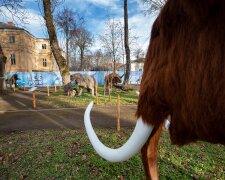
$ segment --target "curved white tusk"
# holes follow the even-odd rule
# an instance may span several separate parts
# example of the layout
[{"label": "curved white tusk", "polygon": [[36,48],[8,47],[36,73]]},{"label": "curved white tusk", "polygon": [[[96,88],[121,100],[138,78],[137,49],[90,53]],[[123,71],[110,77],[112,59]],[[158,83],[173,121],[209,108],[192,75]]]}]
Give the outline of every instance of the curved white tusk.
[{"label": "curved white tusk", "polygon": [[165,118],[164,125],[165,129],[167,129],[168,130],[170,126],[171,120],[171,116],[170,114],[167,118],[166,120]]},{"label": "curved white tusk", "polygon": [[138,91],[136,91],[136,95],[139,96],[140,94],[140,92]]},{"label": "curved white tusk", "polygon": [[94,131],[90,120],[90,112],[93,106],[93,102],[91,102],[88,106],[85,112],[84,117],[84,121],[86,130],[91,143],[98,154],[105,159],[112,162],[119,162],[127,160],[130,158],[140,150],[145,143],[149,137],[153,129],[153,127],[145,124],[144,123],[141,118],[138,119],[134,130],[131,136],[125,144],[121,147],[117,149],[112,149],[107,147],[101,143]]}]

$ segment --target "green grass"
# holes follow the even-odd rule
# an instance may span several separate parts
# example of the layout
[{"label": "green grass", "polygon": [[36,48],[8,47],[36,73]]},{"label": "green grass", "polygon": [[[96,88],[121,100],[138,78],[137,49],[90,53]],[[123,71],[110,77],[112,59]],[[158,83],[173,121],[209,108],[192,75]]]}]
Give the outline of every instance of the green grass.
[{"label": "green grass", "polygon": [[[71,97],[63,95],[63,93],[62,89],[56,92],[52,92],[49,97],[47,95],[43,98],[38,98],[39,107],[43,105],[46,106],[50,106],[55,108],[70,107],[84,107],[92,101],[96,102],[96,97],[94,97],[89,93],[85,90],[83,90],[83,94],[80,96]],[[104,97],[103,88],[103,86],[99,86],[98,89],[98,104],[99,106],[108,105],[116,105],[117,103],[118,93],[120,96],[120,104],[123,105],[133,105],[137,104],[138,98],[138,97],[135,90],[131,91],[122,91],[115,88],[113,88],[113,91],[110,96],[107,93]]]},{"label": "green grass", "polygon": [[[15,134],[5,135],[0,135],[0,171],[1,179],[84,179],[119,179],[124,176],[124,179],[145,179],[144,172],[142,165],[141,159],[139,154],[127,161],[122,163],[111,163],[104,160],[97,155],[91,146],[84,130],[41,130],[37,131],[28,131]],[[225,152],[223,146],[209,144],[200,142],[180,148],[170,145],[170,141],[167,132],[164,132],[160,141],[160,146],[158,162],[159,166],[160,179],[225,179]],[[131,129],[123,129],[120,133],[116,133],[114,129],[98,129],[97,132],[100,139],[110,147],[117,147],[124,143],[131,133]]]},{"label": "green grass", "polygon": [[[29,131],[6,135],[0,135],[0,179],[82,179],[119,179],[122,177],[125,179],[145,179],[145,177],[140,155],[138,154],[126,162],[120,163],[111,163],[104,160],[97,155],[91,146],[84,130],[69,130],[41,130]],[[160,141],[158,162],[159,166],[160,179],[225,179],[225,150],[224,146],[210,144],[199,142],[180,148],[171,145],[169,138],[168,133],[164,132]],[[62,90],[57,92],[51,93],[50,98],[45,94],[41,96],[37,95],[37,106],[42,108],[47,107],[59,108],[62,107],[77,107],[86,106],[92,100],[96,99],[86,92],[81,97],[70,97],[63,95]],[[114,89],[110,100],[108,94],[105,99],[103,95],[103,86],[98,87],[99,95],[99,106],[110,105],[115,105],[117,102],[117,95],[120,94],[121,105],[136,104],[138,98],[135,91],[130,91],[124,92]],[[125,142],[131,133],[132,129],[122,129],[121,133],[117,133],[112,129],[98,129],[97,132],[100,139],[110,147],[118,147]]]}]

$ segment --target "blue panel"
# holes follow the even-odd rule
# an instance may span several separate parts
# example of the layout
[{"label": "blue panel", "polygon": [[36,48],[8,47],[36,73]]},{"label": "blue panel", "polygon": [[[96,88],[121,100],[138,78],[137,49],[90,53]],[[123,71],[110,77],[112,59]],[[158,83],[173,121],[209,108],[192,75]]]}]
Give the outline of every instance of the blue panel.
[{"label": "blue panel", "polygon": [[[9,79],[13,76],[11,75],[17,74],[19,79],[17,82],[18,85],[24,87],[30,87],[35,86],[39,87],[46,86],[61,86],[62,84],[62,80],[61,76],[59,72],[17,72],[15,73],[9,72],[5,74],[7,81],[8,85],[9,83]],[[104,77],[112,72],[106,71],[73,71],[69,73],[71,74],[71,75],[75,73],[87,74],[96,78],[98,82],[99,85],[103,85],[104,83]],[[139,81],[138,81],[142,75],[142,71],[134,71],[136,72],[131,72],[130,77],[129,83],[132,84],[137,84],[141,82]],[[118,73],[121,77],[124,73],[123,71],[119,71]],[[123,81],[124,77],[124,75],[122,79]]]}]

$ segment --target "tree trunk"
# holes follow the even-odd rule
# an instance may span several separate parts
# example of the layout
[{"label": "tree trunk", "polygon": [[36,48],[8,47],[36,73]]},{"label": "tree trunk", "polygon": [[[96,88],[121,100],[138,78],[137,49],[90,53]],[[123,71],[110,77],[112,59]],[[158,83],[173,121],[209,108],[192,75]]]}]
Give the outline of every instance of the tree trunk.
[{"label": "tree trunk", "polygon": [[114,55],[113,60],[113,73],[116,73],[116,59]]},{"label": "tree trunk", "polygon": [[84,61],[83,63],[84,57],[84,50],[82,49],[80,49],[80,61],[81,65],[80,63],[80,69],[81,71],[84,70]]},{"label": "tree trunk", "polygon": [[126,67],[124,80],[123,84],[126,85],[128,85],[129,81],[131,65],[130,64],[130,54],[129,41],[128,36],[129,38],[128,32],[129,34],[128,29],[128,19],[127,4],[127,0],[124,0],[124,34],[125,38],[124,36],[124,41],[126,56]]},{"label": "tree trunk", "polygon": [[4,76],[5,78],[4,72],[5,74],[5,69],[6,59],[7,59],[3,52],[1,45],[0,46],[0,92],[2,92],[6,90],[6,84],[5,80]]},{"label": "tree trunk", "polygon": [[64,92],[66,92],[67,93],[70,87],[70,80],[69,67],[68,67],[66,59],[62,56],[61,51],[59,46],[55,29],[53,21],[53,17],[51,11],[51,0],[43,0],[44,14],[44,19],[45,19],[49,37],[50,41],[51,51],[52,49],[53,54],[59,68],[60,73],[62,77],[62,81],[64,86]]},{"label": "tree trunk", "polygon": [[69,54],[69,36],[67,33],[66,38],[66,59],[68,68],[70,68]]}]

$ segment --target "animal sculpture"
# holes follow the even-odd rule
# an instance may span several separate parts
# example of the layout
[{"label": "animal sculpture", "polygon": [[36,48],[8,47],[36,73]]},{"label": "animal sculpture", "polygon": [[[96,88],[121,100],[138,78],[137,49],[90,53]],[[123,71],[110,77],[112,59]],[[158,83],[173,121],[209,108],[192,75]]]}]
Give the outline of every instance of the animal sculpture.
[{"label": "animal sculpture", "polygon": [[122,76],[121,78],[117,73],[113,72],[113,73],[108,74],[110,75],[105,76],[104,81],[104,87],[106,92],[111,93],[112,89],[113,84],[114,85],[118,85],[117,84],[122,82],[121,80]]},{"label": "animal sculpture", "polygon": [[158,143],[164,122],[166,122],[172,144],[182,146],[199,140],[211,143],[216,143],[225,145],[225,44],[225,0],[168,0],[165,5],[161,10],[152,27],[150,43],[146,57],[143,74],[140,87],[140,92],[136,115],[138,119],[133,133],[128,141],[121,148],[115,149],[111,149],[104,146],[99,140],[95,134],[90,123],[90,111],[93,104],[89,105],[85,113],[85,124],[89,138],[95,149],[101,156],[110,161],[116,162],[125,160],[141,149],[142,159],[147,179],[158,179],[157,156],[157,151]]},{"label": "animal sculpture", "polygon": [[16,87],[17,87],[17,85],[16,81],[19,80],[21,79],[19,79],[17,74],[13,74],[10,78],[9,80],[10,88],[12,89]]},{"label": "animal sculpture", "polygon": [[82,92],[85,87],[88,91],[89,93],[90,91],[93,96],[96,91],[98,85],[97,81],[94,77],[84,74],[76,73],[72,75],[71,74],[70,79],[71,81],[75,81],[77,85],[79,88],[78,96],[82,95]]}]

